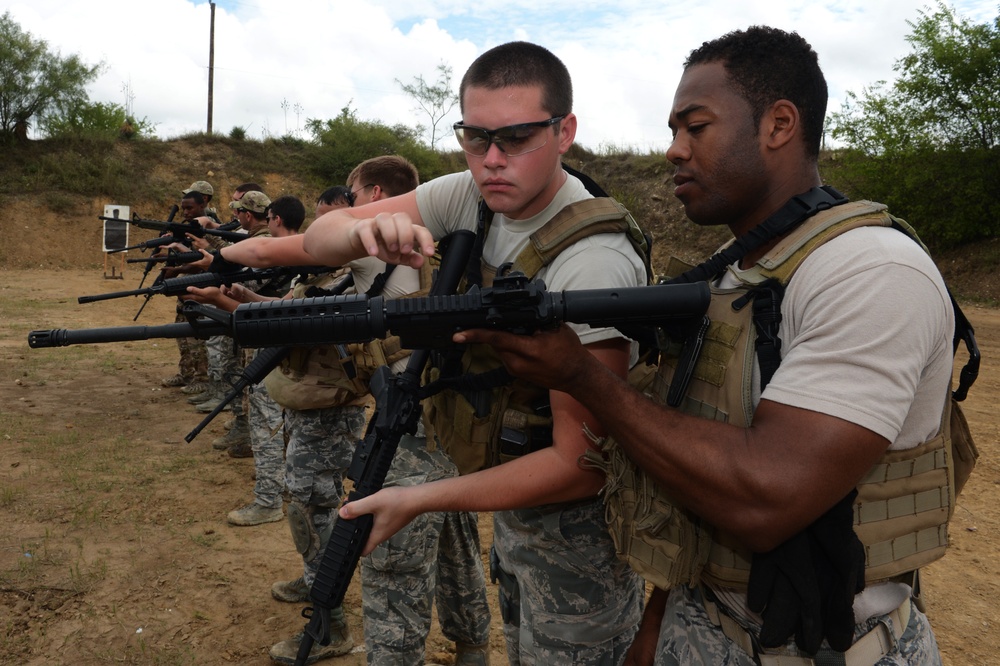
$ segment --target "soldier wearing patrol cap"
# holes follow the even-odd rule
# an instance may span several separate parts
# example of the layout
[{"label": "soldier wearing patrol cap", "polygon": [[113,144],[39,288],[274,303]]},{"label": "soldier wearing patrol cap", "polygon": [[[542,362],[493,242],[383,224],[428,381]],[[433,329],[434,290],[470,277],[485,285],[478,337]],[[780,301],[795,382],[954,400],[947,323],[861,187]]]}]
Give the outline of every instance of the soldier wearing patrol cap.
[{"label": "soldier wearing patrol cap", "polygon": [[188,194],[192,192],[198,192],[207,198],[209,201],[214,194],[214,190],[210,183],[206,181],[195,181],[186,189],[181,192],[184,194]]},{"label": "soldier wearing patrol cap", "polygon": [[[284,440],[281,408],[271,399],[265,386],[261,383],[248,396],[247,420],[252,454],[257,478],[254,488],[254,500],[244,506],[229,513],[227,519],[230,524],[238,526],[252,526],[283,519],[282,496],[285,487],[284,478]],[[229,203],[243,229],[247,231],[250,238],[271,235],[268,225],[268,215],[272,200],[261,191],[248,191],[238,200]],[[274,283],[244,282],[242,288],[269,298],[281,297],[289,290],[288,282]],[[295,230],[301,225],[301,219],[296,219]],[[248,363],[254,359],[249,355],[243,360]],[[304,218],[304,208],[300,216]]]}]

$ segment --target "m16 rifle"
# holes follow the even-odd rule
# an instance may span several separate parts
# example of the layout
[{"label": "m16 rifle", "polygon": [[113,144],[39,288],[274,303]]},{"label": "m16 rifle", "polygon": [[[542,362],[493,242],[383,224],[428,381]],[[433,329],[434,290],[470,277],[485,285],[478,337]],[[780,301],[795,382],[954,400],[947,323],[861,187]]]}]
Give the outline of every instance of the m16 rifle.
[{"label": "m16 rifle", "polygon": [[[464,294],[387,300],[383,296],[348,295],[292,299],[240,304],[232,314],[205,305],[191,302],[184,303],[189,322],[154,326],[37,330],[29,333],[29,346],[36,348],[157,338],[193,337],[202,338],[227,334],[243,347],[309,346],[365,342],[390,335],[399,336],[402,347],[413,349],[450,347],[453,333],[472,328],[495,329],[527,334],[565,322],[616,328],[628,335],[637,328],[652,326],[678,328],[701,323],[709,301],[708,283],[662,284],[637,287],[548,291],[541,280],[530,281],[520,272],[498,277],[491,288],[474,287]],[[183,293],[198,275],[171,284],[171,294]],[[234,279],[228,274],[210,274],[223,285],[240,279]],[[133,292],[118,292],[93,298],[123,297]]]},{"label": "m16 rifle", "polygon": [[[146,302],[155,295],[172,296],[185,296],[189,287],[203,288],[229,286],[238,283],[252,281],[284,281],[296,275],[321,274],[335,269],[324,266],[298,266],[296,267],[277,267],[257,269],[245,268],[229,272],[211,273],[201,273],[159,280],[149,287],[78,297],[78,302],[82,304],[131,296],[146,296]],[[141,307],[134,320],[137,318],[142,309]]]},{"label": "m16 rifle", "polygon": [[246,234],[218,229],[209,229],[204,227],[196,221],[183,222],[163,221],[142,218],[135,212],[131,218],[113,218],[98,216],[102,220],[122,221],[122,219],[140,228],[154,230],[160,232],[160,237],[131,246],[115,250],[114,252],[126,251],[136,249],[150,249],[176,242],[187,244],[189,240],[186,234],[191,234],[200,238],[207,235],[216,236],[230,242],[238,242],[247,238]]}]

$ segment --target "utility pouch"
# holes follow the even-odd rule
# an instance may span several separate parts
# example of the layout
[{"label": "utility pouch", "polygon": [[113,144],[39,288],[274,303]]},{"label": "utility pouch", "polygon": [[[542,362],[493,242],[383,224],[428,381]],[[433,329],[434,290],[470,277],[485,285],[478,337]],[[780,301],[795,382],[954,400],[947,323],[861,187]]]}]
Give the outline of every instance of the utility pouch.
[{"label": "utility pouch", "polygon": [[956,497],[960,493],[975,467],[979,454],[966,419],[959,403],[952,398],[951,405],[950,428],[952,455],[952,461],[954,468],[954,487]]},{"label": "utility pouch", "polygon": [[507,408],[503,413],[500,432],[497,441],[497,458],[500,464],[552,445],[551,408],[546,400],[545,404],[534,406],[532,415],[516,409]]}]

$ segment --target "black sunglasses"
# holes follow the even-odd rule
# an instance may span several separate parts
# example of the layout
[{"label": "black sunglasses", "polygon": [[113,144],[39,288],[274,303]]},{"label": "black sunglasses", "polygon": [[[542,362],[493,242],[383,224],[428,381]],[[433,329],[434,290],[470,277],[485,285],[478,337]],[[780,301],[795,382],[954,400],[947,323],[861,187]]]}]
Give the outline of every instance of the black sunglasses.
[{"label": "black sunglasses", "polygon": [[517,124],[490,130],[483,128],[456,123],[452,126],[463,150],[470,155],[483,156],[487,153],[491,144],[509,156],[515,156],[525,154],[543,147],[548,142],[548,132],[537,131],[551,126],[565,119],[565,114],[541,121]]}]

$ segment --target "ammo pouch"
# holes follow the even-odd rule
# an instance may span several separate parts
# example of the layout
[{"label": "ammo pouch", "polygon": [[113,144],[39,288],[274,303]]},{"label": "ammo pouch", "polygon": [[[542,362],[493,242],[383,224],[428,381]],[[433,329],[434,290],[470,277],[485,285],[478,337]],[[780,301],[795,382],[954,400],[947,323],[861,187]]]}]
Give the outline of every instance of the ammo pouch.
[{"label": "ammo pouch", "polygon": [[960,407],[960,403],[953,399],[951,403],[950,428],[951,439],[952,461],[954,472],[954,482],[955,496],[959,495],[974,468],[979,456],[979,452],[974,442],[965,416]]},{"label": "ammo pouch", "polygon": [[294,348],[286,359],[265,378],[263,383],[271,398],[281,407],[296,410],[318,409],[362,404],[367,400],[368,387],[359,382],[352,357],[349,353],[342,353],[336,346]]},{"label": "ammo pouch", "polygon": [[548,391],[522,381],[512,379],[506,373],[492,349],[485,345],[470,345],[462,359],[463,373],[451,379],[443,378],[440,368],[431,366],[425,385],[441,384],[448,389],[433,394],[424,404],[426,418],[442,449],[452,458],[461,474],[467,474],[500,464],[551,445],[551,414],[548,404]]}]

